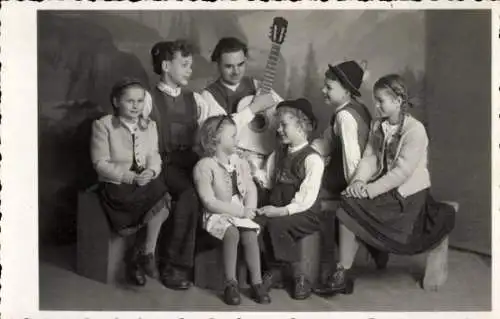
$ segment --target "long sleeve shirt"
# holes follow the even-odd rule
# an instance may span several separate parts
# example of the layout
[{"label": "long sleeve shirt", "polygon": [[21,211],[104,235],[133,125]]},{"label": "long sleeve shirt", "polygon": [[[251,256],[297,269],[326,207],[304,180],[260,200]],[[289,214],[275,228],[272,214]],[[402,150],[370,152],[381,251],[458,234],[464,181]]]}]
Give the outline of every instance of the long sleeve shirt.
[{"label": "long sleeve shirt", "polygon": [[[286,207],[290,215],[306,211],[311,208],[317,199],[321,185],[324,168],[324,163],[322,157],[315,153],[307,156],[304,161],[305,177],[291,202]],[[275,165],[276,155],[274,151],[269,157],[266,163],[265,171],[260,170],[256,173],[256,177],[264,187],[269,189],[273,187],[272,180],[276,169]],[[291,153],[299,151],[308,145],[307,141],[306,143],[289,149]]]},{"label": "long sleeve shirt", "polygon": [[358,139],[359,138],[358,129],[364,129],[369,130],[366,128],[359,127],[357,122],[353,116],[347,111],[341,110],[351,102],[347,102],[337,108],[337,115],[334,122],[333,129],[331,125],[326,128],[321,138],[317,139],[312,143],[312,147],[318,151],[322,156],[327,157],[331,152],[334,141],[334,134],[340,137],[342,145],[343,155],[344,176],[347,183],[351,182],[361,158],[362,153]]}]

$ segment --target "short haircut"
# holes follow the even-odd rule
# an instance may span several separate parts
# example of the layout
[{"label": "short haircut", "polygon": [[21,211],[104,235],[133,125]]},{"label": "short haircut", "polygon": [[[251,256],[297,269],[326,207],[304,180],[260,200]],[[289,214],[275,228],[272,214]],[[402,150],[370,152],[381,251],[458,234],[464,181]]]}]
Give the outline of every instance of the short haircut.
[{"label": "short haircut", "polygon": [[311,120],[307,115],[300,110],[296,108],[286,107],[288,106],[283,106],[279,108],[278,107],[276,115],[278,118],[284,114],[287,113],[291,114],[297,119],[297,123],[300,128],[305,134],[308,139],[314,130],[313,122]]},{"label": "short haircut", "polygon": [[175,58],[175,53],[179,52],[182,57],[187,57],[193,55],[194,49],[192,45],[185,40],[180,39],[173,41],[169,41],[159,42],[155,44],[151,50],[152,61],[154,72],[159,75],[163,74],[162,73],[162,61],[171,61]]},{"label": "short haircut", "polygon": [[217,43],[211,56],[211,62],[220,62],[222,54],[235,52],[242,51],[247,58],[248,54],[248,49],[247,45],[238,39],[234,37],[227,37],[223,38]]}]

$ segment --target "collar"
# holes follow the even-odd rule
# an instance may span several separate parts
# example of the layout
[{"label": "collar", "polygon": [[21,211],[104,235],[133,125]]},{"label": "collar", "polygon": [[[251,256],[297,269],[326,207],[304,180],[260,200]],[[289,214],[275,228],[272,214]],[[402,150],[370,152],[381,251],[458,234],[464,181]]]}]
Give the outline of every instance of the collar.
[{"label": "collar", "polygon": [[228,84],[226,83],[221,79],[219,79],[219,80],[223,86],[224,86],[229,89],[233,91],[236,91],[240,85],[241,83],[241,82],[237,84],[233,85]]},{"label": "collar", "polygon": [[224,163],[220,162],[218,158],[215,156],[213,156],[214,160],[223,168],[229,173],[232,173],[236,168],[236,166],[234,162],[234,155],[232,155],[228,157],[229,163]]},{"label": "collar", "polygon": [[161,81],[157,83],[157,88],[162,92],[173,97],[175,97],[179,96],[181,92],[181,88],[180,87],[174,88],[170,87],[169,85],[164,82]]},{"label": "collar", "polygon": [[138,122],[134,123],[130,123],[125,121],[125,120],[120,117],[118,117],[119,123],[123,126],[132,134],[134,134],[136,131],[138,127]]},{"label": "collar", "polygon": [[349,100],[345,102],[336,108],[335,113],[339,112],[341,110],[351,103],[351,100]]},{"label": "collar", "polygon": [[293,147],[289,147],[288,150],[291,154],[292,153],[296,152],[302,149],[308,145],[308,142],[307,141],[297,146]]}]

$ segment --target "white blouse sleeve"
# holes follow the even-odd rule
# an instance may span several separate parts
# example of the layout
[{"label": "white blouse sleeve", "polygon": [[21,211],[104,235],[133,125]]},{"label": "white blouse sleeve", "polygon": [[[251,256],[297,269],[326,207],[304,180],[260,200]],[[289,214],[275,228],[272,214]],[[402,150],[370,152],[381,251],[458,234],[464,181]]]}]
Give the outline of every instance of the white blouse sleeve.
[{"label": "white blouse sleeve", "polygon": [[299,190],[295,195],[290,204],[286,206],[289,214],[291,215],[297,213],[303,212],[311,208],[317,199],[321,185],[324,168],[324,163],[321,157],[317,154],[309,154],[304,161],[306,175],[300,186]]},{"label": "white blouse sleeve", "polygon": [[[223,107],[217,102],[213,96],[208,90],[204,90],[198,97],[204,101],[198,104],[199,113],[198,116],[198,125],[201,126],[206,119],[213,116],[222,115],[227,114]],[[232,114],[232,117],[236,124],[238,132],[242,126],[243,127],[249,124],[253,120],[254,116],[253,112],[249,108],[245,108],[245,109],[239,112]]]},{"label": "white blouse sleeve", "polygon": [[342,143],[343,154],[343,158],[344,176],[348,184],[354,175],[357,167],[361,158],[361,151],[359,146],[358,135],[358,125],[355,119],[349,112],[345,111],[340,111],[337,115],[336,120],[336,124],[339,129]]}]

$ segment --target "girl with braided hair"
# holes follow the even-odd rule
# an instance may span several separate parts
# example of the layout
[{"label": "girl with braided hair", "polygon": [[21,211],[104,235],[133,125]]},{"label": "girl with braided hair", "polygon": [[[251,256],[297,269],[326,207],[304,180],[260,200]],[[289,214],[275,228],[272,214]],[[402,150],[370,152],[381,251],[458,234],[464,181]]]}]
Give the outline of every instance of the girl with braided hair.
[{"label": "girl with braided hair", "polygon": [[427,165],[428,137],[423,124],[409,114],[408,109],[411,105],[403,79],[397,73],[381,77],[374,85],[373,91],[375,103],[380,117],[372,123],[366,148],[352,180],[342,195],[340,206],[336,213],[340,223],[340,261],[337,265],[337,269],[329,279],[327,287],[323,287],[322,292],[330,294],[347,290],[352,292],[353,282],[349,272],[357,250],[359,240],[383,252],[407,255],[418,254],[437,246],[452,229],[454,225],[454,212],[452,207],[435,201],[430,194],[431,181]]}]

